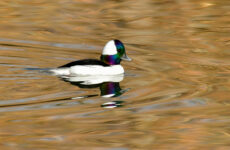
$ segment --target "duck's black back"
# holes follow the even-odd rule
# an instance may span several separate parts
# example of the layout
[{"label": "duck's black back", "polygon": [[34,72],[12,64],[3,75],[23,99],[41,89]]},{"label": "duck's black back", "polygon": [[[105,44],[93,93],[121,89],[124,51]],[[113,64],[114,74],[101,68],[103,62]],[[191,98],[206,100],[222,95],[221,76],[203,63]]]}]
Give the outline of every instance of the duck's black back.
[{"label": "duck's black back", "polygon": [[109,65],[103,62],[96,59],[83,59],[85,60],[80,60],[72,62],[69,63],[59,67],[57,68],[69,67],[77,65],[96,65],[105,66],[109,66]]}]

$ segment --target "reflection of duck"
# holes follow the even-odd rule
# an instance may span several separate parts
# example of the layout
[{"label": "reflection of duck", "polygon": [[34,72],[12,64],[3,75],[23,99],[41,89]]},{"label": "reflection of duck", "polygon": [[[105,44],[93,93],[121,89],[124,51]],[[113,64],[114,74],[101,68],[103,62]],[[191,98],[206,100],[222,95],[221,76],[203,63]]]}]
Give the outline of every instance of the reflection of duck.
[{"label": "reflection of duck", "polygon": [[122,73],[121,75],[111,76],[59,76],[61,79],[72,84],[73,85],[75,85],[81,88],[100,88],[102,98],[103,97],[116,97],[121,95],[127,90],[122,90],[120,87],[119,82],[123,80],[124,76]]},{"label": "reflection of duck", "polygon": [[111,102],[107,102],[101,105],[101,107],[106,108],[114,108],[124,106],[121,104],[125,101],[113,101]]},{"label": "reflection of duck", "polygon": [[92,59],[87,59],[71,62],[58,68],[49,70],[52,72],[56,75],[82,75],[114,75],[121,74],[125,73],[123,68],[120,64],[121,60],[126,60],[130,61],[131,59],[126,55],[125,48],[122,42],[118,40],[112,40],[108,42],[107,43],[104,48],[101,55],[100,60]]}]

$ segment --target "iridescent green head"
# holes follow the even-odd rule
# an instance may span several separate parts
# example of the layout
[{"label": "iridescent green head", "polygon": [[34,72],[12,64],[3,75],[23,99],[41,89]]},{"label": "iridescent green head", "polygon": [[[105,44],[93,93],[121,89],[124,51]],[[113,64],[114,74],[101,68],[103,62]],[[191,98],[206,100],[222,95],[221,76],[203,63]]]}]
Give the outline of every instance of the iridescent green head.
[{"label": "iridescent green head", "polygon": [[115,65],[120,64],[121,60],[125,60],[130,61],[132,60],[126,55],[125,48],[122,42],[118,40],[112,40],[108,42],[107,42],[103,50],[101,57],[101,61],[102,61],[107,64],[111,65]]}]

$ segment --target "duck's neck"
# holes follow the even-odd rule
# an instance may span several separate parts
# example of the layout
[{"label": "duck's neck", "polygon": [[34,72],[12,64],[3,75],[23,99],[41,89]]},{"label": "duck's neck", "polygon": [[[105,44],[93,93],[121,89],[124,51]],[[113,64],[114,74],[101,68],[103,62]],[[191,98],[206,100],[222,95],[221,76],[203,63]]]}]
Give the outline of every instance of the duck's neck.
[{"label": "duck's neck", "polygon": [[118,54],[114,55],[101,55],[101,56],[100,60],[105,63],[109,65],[116,65],[120,64],[121,60]]}]

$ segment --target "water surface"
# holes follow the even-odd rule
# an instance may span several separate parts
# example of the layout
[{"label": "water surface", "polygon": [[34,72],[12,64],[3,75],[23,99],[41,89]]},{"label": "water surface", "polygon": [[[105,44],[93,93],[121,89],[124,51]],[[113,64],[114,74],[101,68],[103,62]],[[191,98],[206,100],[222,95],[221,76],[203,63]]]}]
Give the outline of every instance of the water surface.
[{"label": "water surface", "polygon": [[[169,0],[115,1],[89,0],[13,1],[3,0],[0,4],[0,92],[0,149],[37,150],[51,149],[102,150],[160,149],[185,150],[205,149],[220,150],[230,149],[229,143],[230,130],[229,125],[230,121],[229,104],[230,80],[229,82],[230,56],[229,48],[230,42],[229,22],[230,12],[230,2],[226,0],[217,1],[211,0]],[[121,62],[127,72],[121,81],[109,82],[93,87],[80,86],[46,73],[40,69],[57,67],[72,61],[87,58],[98,58],[105,43],[112,39],[119,39],[125,43],[128,56],[132,58],[133,62]],[[116,91],[114,97],[105,96],[112,91]]]}]

